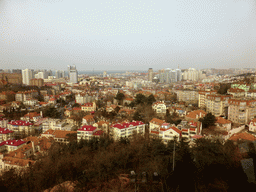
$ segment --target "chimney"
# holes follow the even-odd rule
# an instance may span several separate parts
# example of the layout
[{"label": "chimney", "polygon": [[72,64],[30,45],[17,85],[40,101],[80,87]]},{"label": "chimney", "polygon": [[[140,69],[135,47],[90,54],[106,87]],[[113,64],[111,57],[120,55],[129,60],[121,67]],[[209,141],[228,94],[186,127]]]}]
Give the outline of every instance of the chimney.
[{"label": "chimney", "polygon": [[40,116],[43,117],[43,114],[41,110],[40,112]]},{"label": "chimney", "polygon": [[202,118],[202,113],[200,111],[200,118]]}]

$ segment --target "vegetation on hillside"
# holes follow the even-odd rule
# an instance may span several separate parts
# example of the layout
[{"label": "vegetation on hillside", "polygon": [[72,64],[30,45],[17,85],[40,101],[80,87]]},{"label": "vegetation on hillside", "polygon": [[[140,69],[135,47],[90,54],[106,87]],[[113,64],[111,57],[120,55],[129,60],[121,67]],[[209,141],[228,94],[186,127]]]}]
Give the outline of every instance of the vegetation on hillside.
[{"label": "vegetation on hillside", "polygon": [[[218,142],[202,139],[196,141],[195,145],[191,149],[186,142],[171,142],[165,145],[158,139],[150,141],[136,134],[131,140],[125,139],[115,142],[111,139],[107,137],[96,140],[76,142],[75,140],[66,145],[62,145],[55,143],[50,149],[48,154],[20,174],[12,170],[5,172],[0,177],[0,187],[9,191],[40,191],[51,188],[66,181],[70,181],[76,183],[76,191],[88,191],[92,189],[96,191],[134,191],[134,184],[130,184],[125,186],[117,183],[113,185],[112,181],[117,179],[119,175],[124,173],[128,174],[133,170],[138,174],[144,171],[148,173],[150,181],[154,172],[159,172],[161,184],[154,186],[150,184],[140,186],[140,191],[234,191],[241,190],[245,191],[249,185],[247,179],[240,166],[240,157],[234,144],[231,141],[223,145]],[[174,143],[175,145],[175,158],[173,157],[174,153]]]}]

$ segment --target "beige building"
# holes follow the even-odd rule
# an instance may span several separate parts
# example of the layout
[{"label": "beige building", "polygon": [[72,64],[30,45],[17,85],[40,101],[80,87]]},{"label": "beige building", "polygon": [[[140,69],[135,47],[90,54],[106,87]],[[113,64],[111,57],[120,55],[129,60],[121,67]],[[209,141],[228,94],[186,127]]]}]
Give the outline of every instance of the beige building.
[{"label": "beige building", "polygon": [[205,105],[206,103],[206,112],[209,113],[209,112],[216,116],[226,115],[226,113],[225,109],[227,109],[228,105],[228,100],[234,96],[230,95],[224,95],[214,94],[210,94],[206,96]]},{"label": "beige building", "polygon": [[156,102],[152,104],[152,106],[153,110],[157,113],[165,114],[166,112],[166,108],[167,110],[166,105],[162,100],[162,102],[160,101],[161,102]]},{"label": "beige building", "polygon": [[198,91],[194,90],[177,90],[177,97],[178,101],[191,102],[198,102],[198,100],[199,96]]},{"label": "beige building", "polygon": [[218,92],[216,91],[199,91],[198,96],[198,107],[201,108],[205,108],[206,107],[205,102],[206,96],[209,94],[213,94]]},{"label": "beige building", "polygon": [[237,98],[235,99],[231,99],[229,100],[228,115],[228,120],[230,120],[235,123],[242,124],[249,124],[250,121],[255,118],[256,114],[256,100],[243,99],[239,99]]},{"label": "beige building", "polygon": [[231,88],[226,92],[230,95],[233,95],[234,98],[241,97],[245,97],[245,91],[243,89],[235,88]]},{"label": "beige building", "polygon": [[81,106],[81,110],[85,112],[91,112],[96,111],[96,106],[95,102],[91,102],[93,103],[86,103]]}]

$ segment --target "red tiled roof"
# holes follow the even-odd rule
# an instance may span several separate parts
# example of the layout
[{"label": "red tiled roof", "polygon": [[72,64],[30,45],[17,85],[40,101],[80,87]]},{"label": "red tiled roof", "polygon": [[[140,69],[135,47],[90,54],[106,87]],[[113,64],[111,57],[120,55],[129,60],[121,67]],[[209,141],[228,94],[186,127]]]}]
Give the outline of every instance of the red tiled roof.
[{"label": "red tiled roof", "polygon": [[6,128],[0,128],[0,134],[5,134],[12,133],[14,132]]},{"label": "red tiled roof", "polygon": [[91,125],[85,125],[83,126],[76,131],[93,131],[97,129],[97,128]]},{"label": "red tiled roof", "polygon": [[171,127],[171,129],[180,134],[181,134],[182,131],[175,127]]},{"label": "red tiled roof", "polygon": [[15,146],[19,146],[27,142],[23,141],[24,140],[6,140],[8,141],[4,141],[0,143],[0,146],[6,145]]},{"label": "red tiled roof", "polygon": [[22,126],[29,126],[34,124],[26,121],[19,120],[15,120],[17,121],[12,121],[7,124]]}]

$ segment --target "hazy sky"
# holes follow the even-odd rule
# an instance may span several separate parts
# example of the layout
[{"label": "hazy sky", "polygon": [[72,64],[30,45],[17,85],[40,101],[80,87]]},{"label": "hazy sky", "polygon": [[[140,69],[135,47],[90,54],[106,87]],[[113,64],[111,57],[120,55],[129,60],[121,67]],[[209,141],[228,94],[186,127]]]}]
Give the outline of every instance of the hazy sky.
[{"label": "hazy sky", "polygon": [[256,67],[256,0],[177,0],[125,0],[95,0],[91,1],[79,0],[0,0],[0,68],[6,68],[59,69],[66,70],[68,65],[76,65],[78,70],[134,70],[146,70],[151,67],[155,70],[163,68],[175,68],[179,65],[181,69],[192,67],[200,69],[205,68]]}]

